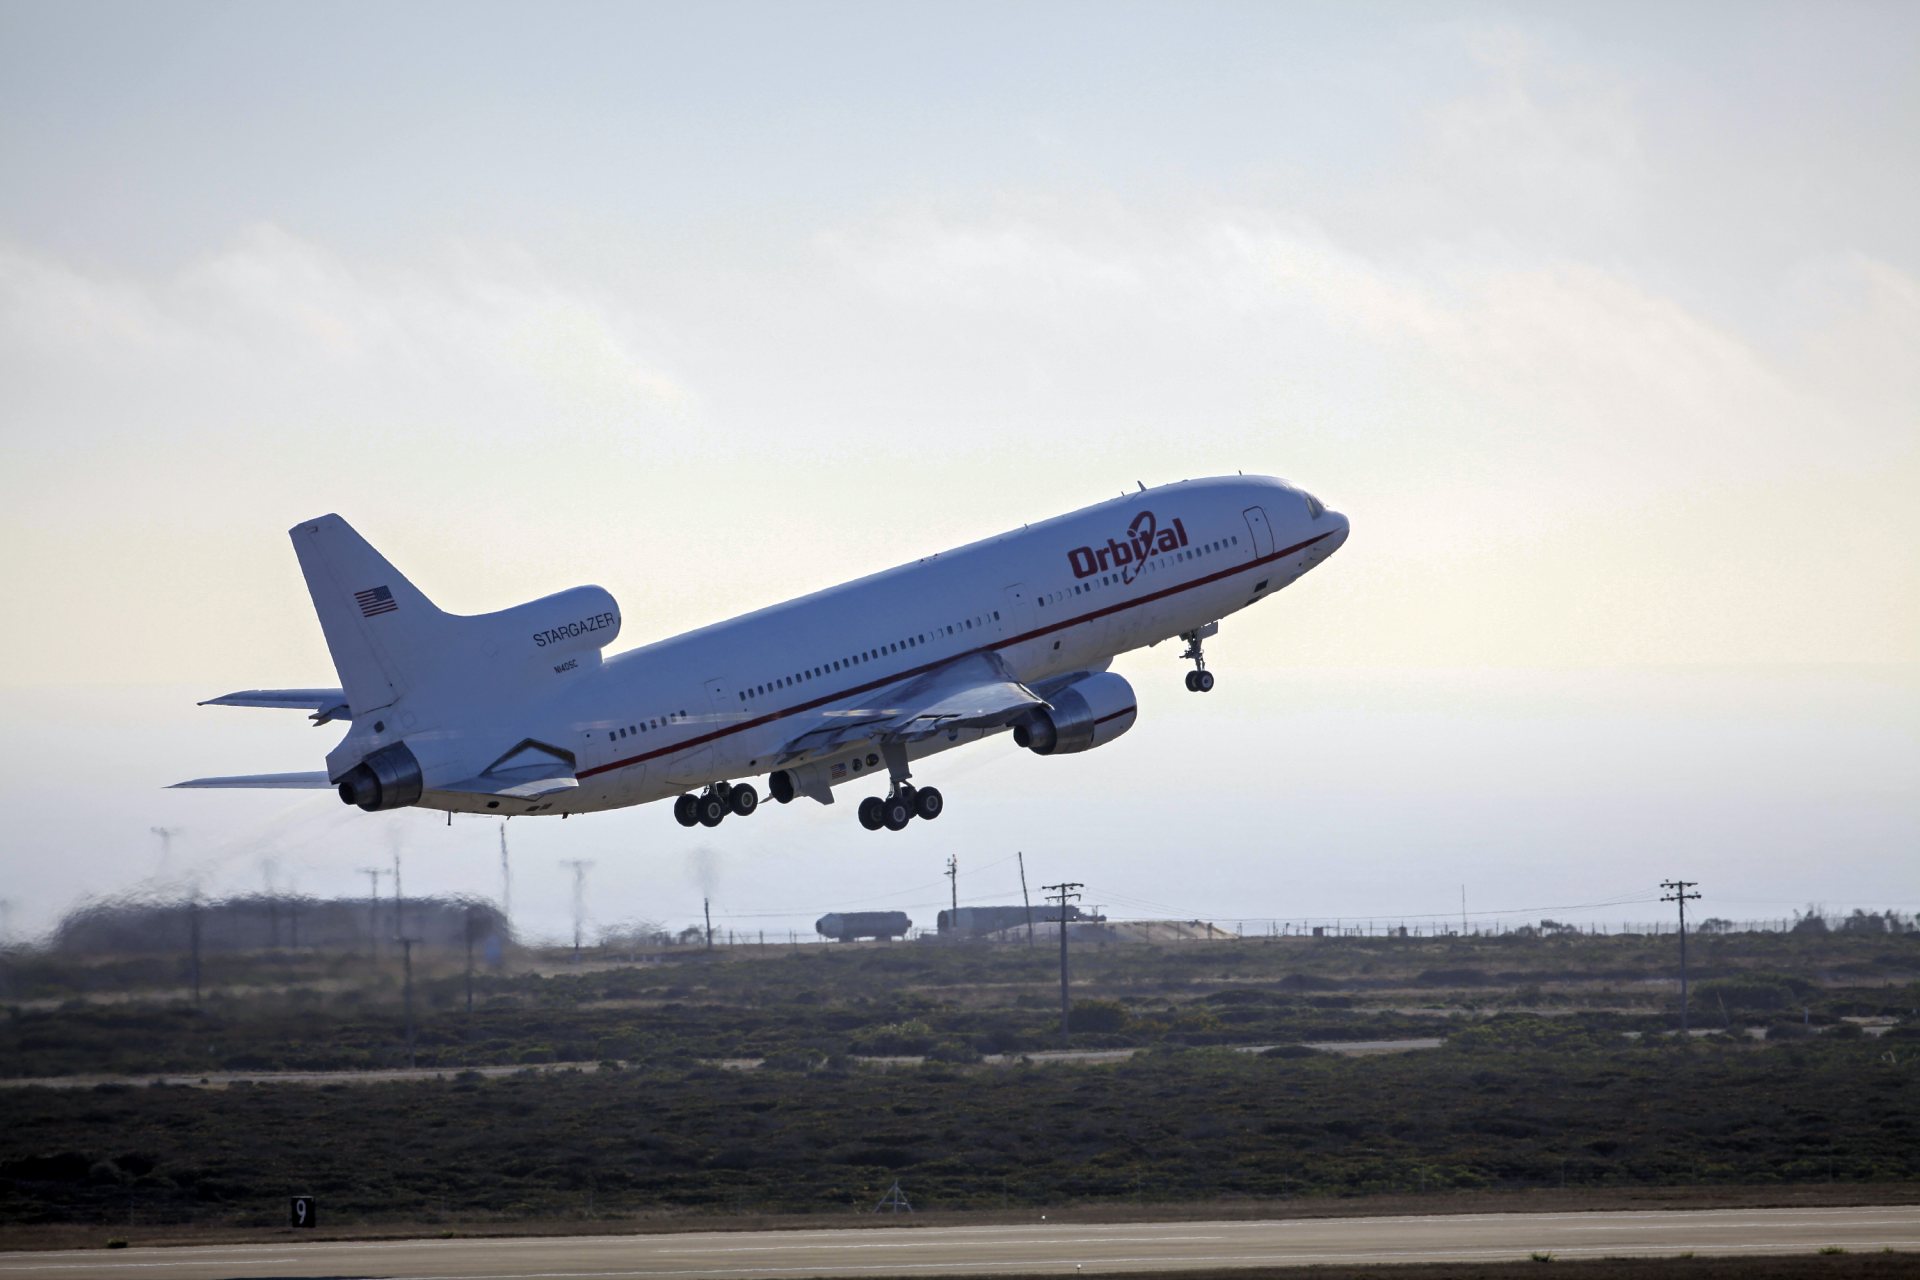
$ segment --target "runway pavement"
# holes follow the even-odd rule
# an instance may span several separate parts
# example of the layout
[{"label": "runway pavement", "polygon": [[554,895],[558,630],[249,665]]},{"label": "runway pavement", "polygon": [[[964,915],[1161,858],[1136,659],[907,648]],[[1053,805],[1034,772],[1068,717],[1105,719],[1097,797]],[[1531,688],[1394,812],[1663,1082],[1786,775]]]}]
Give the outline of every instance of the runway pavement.
[{"label": "runway pavement", "polygon": [[1920,1206],[1891,1207],[1515,1214],[1081,1225],[1061,1223],[1002,1226],[859,1229],[525,1238],[305,1242],[284,1229],[262,1244],[0,1254],[0,1280],[208,1280],[371,1277],[417,1280],[614,1280],[625,1278],[843,1277],[1156,1272],[1212,1267],[1525,1259],[1537,1252],[1564,1258],[1635,1255],[1812,1253],[1832,1245],[1852,1251],[1920,1250]]}]

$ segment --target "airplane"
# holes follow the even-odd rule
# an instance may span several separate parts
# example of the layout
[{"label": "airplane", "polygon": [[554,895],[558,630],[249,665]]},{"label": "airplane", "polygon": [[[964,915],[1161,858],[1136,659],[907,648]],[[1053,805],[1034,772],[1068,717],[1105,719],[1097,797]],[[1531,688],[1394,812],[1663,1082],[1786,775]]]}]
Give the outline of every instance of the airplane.
[{"label": "airplane", "polygon": [[1278,478],[1235,475],[1159,485],[626,652],[604,655],[623,629],[620,608],[605,589],[585,585],[496,612],[466,617],[441,611],[337,514],[303,522],[289,530],[341,687],[239,691],[199,704],[304,709],[315,725],[350,724],[321,771],[190,779],[176,788],[326,788],[367,812],[413,807],[504,816],[588,814],[671,798],[680,825],[712,827],[760,806],[759,777],[773,801],[833,803],[835,787],[884,779],[887,787],[856,805],[862,827],[898,831],[943,813],[940,790],[911,782],[914,761],[1004,732],[1037,756],[1064,755],[1108,745],[1134,725],[1138,707],[1131,683],[1109,668],[1116,655],[1179,637],[1189,692],[1214,689],[1202,647],[1227,616],[1278,593],[1345,544],[1348,519]]}]

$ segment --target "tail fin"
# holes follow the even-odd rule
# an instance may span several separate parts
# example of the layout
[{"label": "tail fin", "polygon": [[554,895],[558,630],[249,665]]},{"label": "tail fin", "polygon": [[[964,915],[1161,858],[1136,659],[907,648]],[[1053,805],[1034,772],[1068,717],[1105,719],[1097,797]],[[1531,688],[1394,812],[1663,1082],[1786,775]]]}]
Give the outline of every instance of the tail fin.
[{"label": "tail fin", "polygon": [[293,527],[290,535],[349,706],[356,718],[388,705],[417,685],[430,671],[437,639],[445,633],[446,616],[338,515],[329,514]]}]

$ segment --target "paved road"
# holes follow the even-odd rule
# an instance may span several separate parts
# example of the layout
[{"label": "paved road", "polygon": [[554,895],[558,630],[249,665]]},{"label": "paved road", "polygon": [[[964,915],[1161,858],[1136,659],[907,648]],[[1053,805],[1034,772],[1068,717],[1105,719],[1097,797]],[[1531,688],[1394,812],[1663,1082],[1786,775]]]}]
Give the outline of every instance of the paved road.
[{"label": "paved road", "polygon": [[1920,1206],[1896,1207],[1479,1215],[1091,1225],[1062,1224],[504,1239],[302,1243],[283,1230],[271,1244],[0,1254],[0,1280],[231,1280],[235,1277],[389,1277],[402,1280],[666,1280],[966,1274],[1155,1272],[1206,1267],[1508,1260],[1546,1252],[1557,1258],[1628,1255],[1812,1253],[1829,1245],[1855,1251],[1920,1250]]}]

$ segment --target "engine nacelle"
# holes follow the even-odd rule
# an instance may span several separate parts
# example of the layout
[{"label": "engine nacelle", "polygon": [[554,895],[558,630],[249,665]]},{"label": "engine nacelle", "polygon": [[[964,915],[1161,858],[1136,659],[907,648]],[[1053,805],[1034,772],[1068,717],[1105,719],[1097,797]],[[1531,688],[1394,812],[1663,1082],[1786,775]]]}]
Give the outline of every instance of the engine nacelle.
[{"label": "engine nacelle", "polygon": [[1051,696],[1051,709],[1035,711],[1014,726],[1015,743],[1042,756],[1084,751],[1113,741],[1133,725],[1137,715],[1137,700],[1129,683],[1122,676],[1109,672],[1085,677]]},{"label": "engine nacelle", "polygon": [[355,805],[368,812],[409,806],[420,800],[424,787],[423,773],[413,752],[403,743],[394,743],[371,754],[338,780],[338,792],[343,802]]}]

